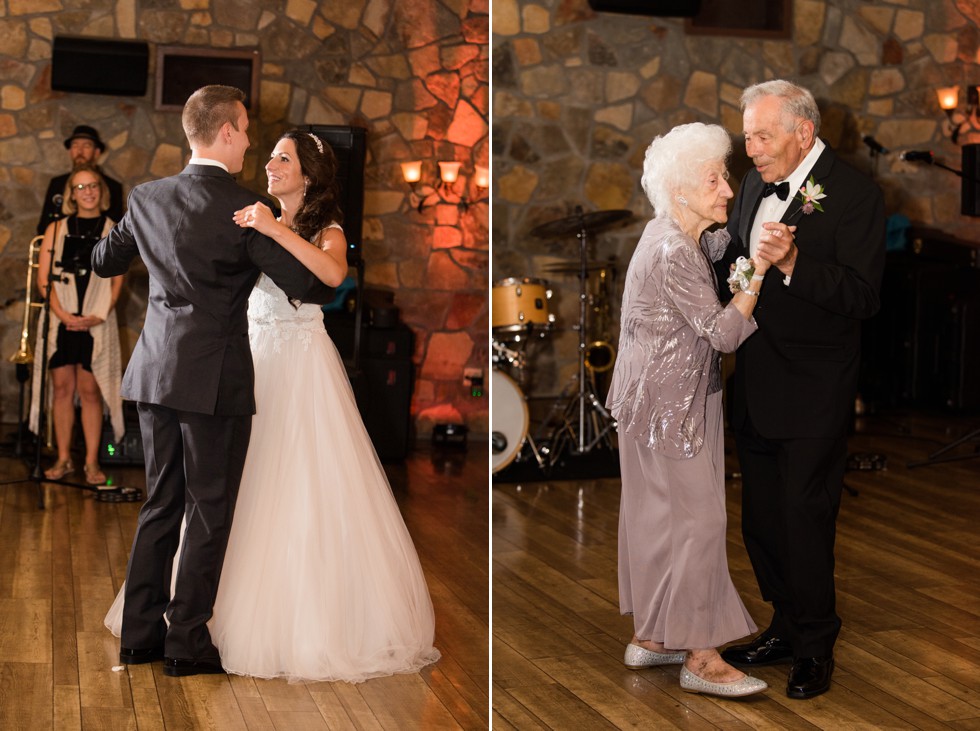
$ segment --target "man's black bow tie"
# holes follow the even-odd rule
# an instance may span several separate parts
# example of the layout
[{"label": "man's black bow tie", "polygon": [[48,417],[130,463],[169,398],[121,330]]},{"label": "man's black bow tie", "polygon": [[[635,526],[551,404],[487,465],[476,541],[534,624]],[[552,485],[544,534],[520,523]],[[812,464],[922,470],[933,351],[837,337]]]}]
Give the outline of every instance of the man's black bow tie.
[{"label": "man's black bow tie", "polygon": [[774,193],[775,193],[780,200],[784,201],[787,199],[789,192],[789,184],[787,180],[779,184],[769,183],[764,184],[763,197],[767,197]]}]

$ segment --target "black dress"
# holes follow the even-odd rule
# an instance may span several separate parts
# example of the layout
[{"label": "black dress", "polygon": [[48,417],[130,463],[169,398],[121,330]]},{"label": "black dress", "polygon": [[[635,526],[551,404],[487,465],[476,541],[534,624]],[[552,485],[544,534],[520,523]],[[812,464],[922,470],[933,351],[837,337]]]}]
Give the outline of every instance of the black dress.
[{"label": "black dress", "polygon": [[[62,322],[58,327],[55,350],[49,361],[49,369],[70,365],[80,365],[90,373],[94,340],[89,332],[68,331]],[[102,215],[97,218],[80,218],[71,215],[66,222],[68,235],[93,238],[93,243],[100,238],[106,220]],[[81,315],[81,308],[91,275],[89,257],[81,257],[74,263],[74,275],[79,311],[73,314]],[[54,264],[60,264],[59,270],[69,262],[63,261]]]}]

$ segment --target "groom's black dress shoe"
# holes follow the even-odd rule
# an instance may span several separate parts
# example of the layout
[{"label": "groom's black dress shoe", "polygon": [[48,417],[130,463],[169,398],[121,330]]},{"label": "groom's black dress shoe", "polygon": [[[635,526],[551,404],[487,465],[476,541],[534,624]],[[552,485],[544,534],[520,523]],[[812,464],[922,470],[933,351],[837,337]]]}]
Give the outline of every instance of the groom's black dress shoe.
[{"label": "groom's black dress shoe", "polygon": [[120,662],[124,664],[144,664],[159,660],[164,658],[164,647],[161,645],[156,647],[139,649],[120,647]]},{"label": "groom's black dress shoe", "polygon": [[834,661],[832,655],[822,657],[800,658],[795,659],[788,677],[787,690],[788,697],[796,699],[807,699],[821,694],[829,690],[834,666]]},{"label": "groom's black dress shoe", "polygon": [[203,674],[224,674],[225,670],[221,666],[220,662],[199,660],[201,661],[173,658],[164,658],[164,664],[163,671],[165,675],[173,677],[179,677]]},{"label": "groom's black dress shoe", "polygon": [[721,656],[727,663],[740,665],[761,666],[786,661],[793,657],[792,647],[787,641],[763,634],[747,643],[730,647],[721,652]]}]

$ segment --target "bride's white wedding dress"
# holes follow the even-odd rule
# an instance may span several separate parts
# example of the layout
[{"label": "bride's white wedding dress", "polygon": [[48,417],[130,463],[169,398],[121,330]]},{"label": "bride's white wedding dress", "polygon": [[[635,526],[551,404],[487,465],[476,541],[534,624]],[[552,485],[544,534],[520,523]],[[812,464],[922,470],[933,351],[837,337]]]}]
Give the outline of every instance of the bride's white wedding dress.
[{"label": "bride's white wedding dress", "polygon": [[[414,672],[440,658],[433,645],[434,621],[433,608],[415,548],[359,414],[342,361],[324,327],[319,305],[292,306],[280,289],[263,274],[249,299],[249,335],[255,369],[255,393],[257,410],[210,630],[227,672],[264,678],[285,677],[294,680],[340,680],[356,682],[379,676]],[[123,598],[121,590],[104,621],[116,636],[120,632]]]}]

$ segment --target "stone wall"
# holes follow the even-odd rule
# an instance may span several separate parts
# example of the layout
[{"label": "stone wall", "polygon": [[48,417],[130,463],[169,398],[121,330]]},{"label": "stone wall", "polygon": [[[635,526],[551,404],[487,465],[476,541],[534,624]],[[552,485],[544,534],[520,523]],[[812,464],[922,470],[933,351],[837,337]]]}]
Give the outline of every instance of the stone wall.
[{"label": "stone wall", "polygon": [[[821,136],[858,168],[874,174],[885,193],[888,214],[902,213],[915,224],[979,243],[977,219],[960,215],[960,178],[942,169],[899,160],[900,150],[933,149],[937,160],[959,170],[960,150],[944,133],[945,116],[937,104],[936,87],[961,84],[960,105],[965,106],[965,85],[979,83],[980,4],[975,0],[794,0],[791,41],[687,34],[681,19],[594,13],[585,0],[495,0],[493,7],[493,281],[515,276],[545,277],[555,290],[550,309],[558,315],[557,331],[529,345],[529,391],[554,394],[575,370],[577,334],[569,329],[578,319],[578,279],[568,274],[546,274],[548,267],[574,265],[582,249],[574,236],[543,239],[529,234],[536,225],[570,215],[578,205],[585,210],[631,209],[633,220],[596,232],[588,242],[588,257],[599,263],[612,256],[620,274],[610,298],[616,310],[621,296],[621,278],[650,209],[639,185],[644,149],[655,136],[689,120],[719,123],[731,131],[736,146],[731,165],[736,181],[750,167],[740,140],[739,95],[745,86],[771,78],[790,78],[812,89],[824,117]],[[861,137],[870,134],[891,151],[874,162]],[[959,140],[980,142],[977,132]]]},{"label": "stone wall", "polygon": [[[155,46],[165,44],[221,48],[258,48],[261,52],[259,105],[251,111],[251,145],[240,180],[255,191],[265,191],[264,162],[281,131],[298,124],[355,124],[368,128],[364,241],[367,285],[393,292],[403,320],[415,331],[416,384],[411,408],[419,438],[427,437],[435,421],[467,423],[475,435],[488,434],[487,399],[472,397],[462,381],[464,367],[483,367],[487,360],[488,212],[485,193],[469,184],[475,166],[488,164],[489,62],[489,0],[347,0],[343,2],[303,0],[91,0],[8,0],[0,6],[0,272],[4,306],[0,327],[3,358],[17,350],[22,318],[27,251],[48,179],[69,165],[62,142],[79,122],[94,125],[108,145],[100,163],[126,187],[179,172],[188,152],[178,113],[154,110]],[[150,43],[150,81],[147,96],[139,98],[52,92],[50,81],[53,37],[62,35],[144,40]],[[398,163],[422,158],[431,173],[437,159],[462,161],[461,180],[446,202],[418,213]],[[145,271],[131,274],[121,313],[126,353],[130,352],[141,325],[146,291]],[[0,421],[16,422],[17,385],[11,365],[0,372]],[[465,210],[455,204],[461,194],[473,202]]]}]

